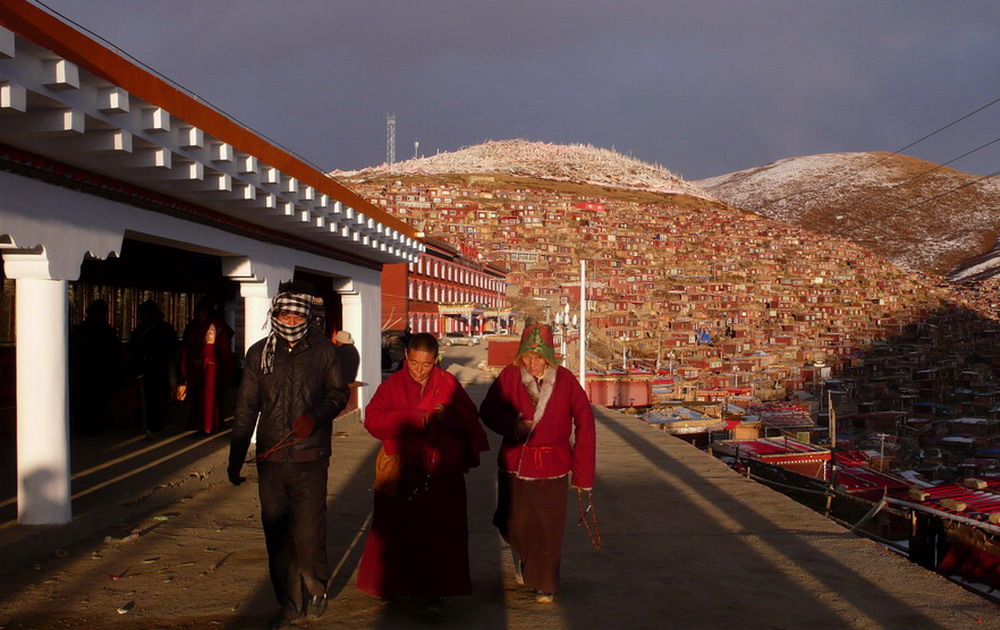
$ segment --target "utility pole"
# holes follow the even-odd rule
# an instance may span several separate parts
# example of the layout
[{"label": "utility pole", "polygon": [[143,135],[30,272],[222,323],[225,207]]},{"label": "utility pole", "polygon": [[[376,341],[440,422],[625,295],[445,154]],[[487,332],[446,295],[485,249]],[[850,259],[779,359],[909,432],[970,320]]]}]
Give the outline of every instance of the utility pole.
[{"label": "utility pole", "polygon": [[[832,503],[833,497],[836,492],[837,464],[836,459],[836,414],[830,390],[827,390],[828,404],[828,426],[830,445],[830,467],[828,487],[826,499],[825,515],[828,516],[832,513]],[[822,393],[819,400],[822,401]]]}]

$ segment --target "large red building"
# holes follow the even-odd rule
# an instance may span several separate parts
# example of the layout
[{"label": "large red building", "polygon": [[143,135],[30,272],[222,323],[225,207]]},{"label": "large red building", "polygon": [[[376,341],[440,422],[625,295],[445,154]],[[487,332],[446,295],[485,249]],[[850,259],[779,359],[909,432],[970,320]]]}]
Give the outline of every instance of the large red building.
[{"label": "large red building", "polygon": [[506,302],[506,270],[491,264],[477,262],[475,253],[429,238],[425,243],[426,249],[415,262],[384,265],[382,277],[382,330],[402,330],[409,327],[413,333],[428,332],[439,336],[448,332],[460,332],[471,336],[501,329],[510,317]]}]

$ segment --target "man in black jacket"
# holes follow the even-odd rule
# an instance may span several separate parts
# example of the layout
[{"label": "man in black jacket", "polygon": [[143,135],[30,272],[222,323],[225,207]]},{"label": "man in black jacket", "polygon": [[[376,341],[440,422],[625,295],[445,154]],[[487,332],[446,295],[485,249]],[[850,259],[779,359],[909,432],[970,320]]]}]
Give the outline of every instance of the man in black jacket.
[{"label": "man in black jacket", "polygon": [[326,492],[333,420],[347,404],[348,390],[343,381],[334,345],[320,332],[310,331],[313,291],[306,283],[290,282],[281,284],[271,308],[271,334],[248,350],[234,416],[228,472],[230,482],[238,486],[244,479],[240,474],[256,424],[257,429],[256,456],[263,528],[268,552],[270,578],[281,610],[270,626],[283,629],[301,617],[316,619],[326,610],[326,585],[329,575],[326,547]]}]

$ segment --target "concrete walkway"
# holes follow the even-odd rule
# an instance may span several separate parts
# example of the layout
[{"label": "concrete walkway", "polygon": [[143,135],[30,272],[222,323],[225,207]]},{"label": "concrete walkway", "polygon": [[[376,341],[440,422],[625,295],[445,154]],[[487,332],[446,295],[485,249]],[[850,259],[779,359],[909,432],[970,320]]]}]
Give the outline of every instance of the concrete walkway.
[{"label": "concrete walkway", "polygon": [[[415,602],[383,603],[355,590],[353,582],[371,506],[370,486],[377,444],[354,419],[338,424],[329,487],[329,555],[337,571],[331,584],[329,613],[310,628],[587,628],[801,628],[1000,629],[1000,608],[860,537],[777,493],[741,477],[710,456],[634,418],[599,409],[596,502],[605,548],[596,552],[575,520],[576,504],[572,496],[563,563],[563,586],[554,604],[542,605],[512,581],[509,554],[489,523],[494,499],[495,453],[468,476],[471,567],[475,594],[447,602],[445,619],[432,625],[422,620]],[[0,578],[0,628],[262,628],[273,612],[254,480],[237,488],[219,482],[161,510],[101,532],[108,537],[70,547],[64,557],[47,556],[34,567],[7,573]],[[481,399],[491,378],[463,365],[462,349],[452,349],[449,369],[466,382],[473,399]],[[213,455],[221,465],[225,450]]]}]

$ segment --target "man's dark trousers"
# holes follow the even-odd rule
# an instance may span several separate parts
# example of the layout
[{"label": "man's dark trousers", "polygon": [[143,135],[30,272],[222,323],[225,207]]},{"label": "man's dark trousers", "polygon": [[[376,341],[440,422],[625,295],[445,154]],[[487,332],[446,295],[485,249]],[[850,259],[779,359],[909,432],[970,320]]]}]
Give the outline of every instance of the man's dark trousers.
[{"label": "man's dark trousers", "polygon": [[270,575],[275,594],[285,618],[294,619],[303,613],[303,589],[309,593],[305,597],[325,594],[329,571],[325,541],[326,523],[326,498],[328,459],[324,458],[310,462],[259,462],[258,467],[258,483],[263,526],[268,554]]}]

